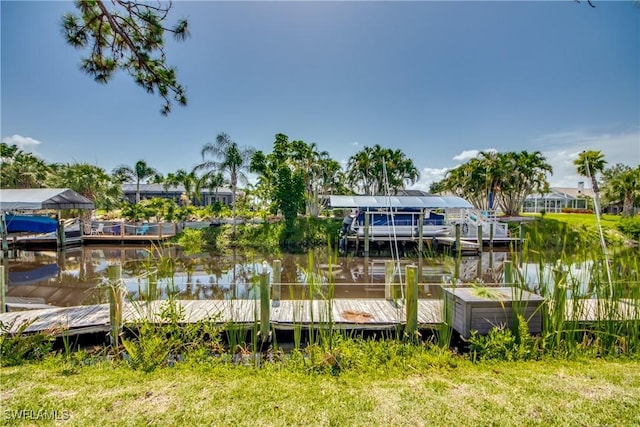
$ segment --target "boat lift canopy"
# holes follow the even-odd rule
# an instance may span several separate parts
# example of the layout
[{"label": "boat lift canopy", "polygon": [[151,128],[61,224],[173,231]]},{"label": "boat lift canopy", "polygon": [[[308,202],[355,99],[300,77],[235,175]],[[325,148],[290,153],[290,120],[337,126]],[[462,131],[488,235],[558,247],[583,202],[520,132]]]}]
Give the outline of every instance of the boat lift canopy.
[{"label": "boat lift canopy", "polygon": [[330,195],[330,206],[333,208],[358,208],[362,209],[373,208],[390,208],[425,209],[438,209],[473,208],[473,205],[463,198],[455,196],[362,196],[358,195],[354,196],[334,195]]},{"label": "boat lift canopy", "polygon": [[67,188],[45,188],[41,189],[4,189],[0,190],[0,211],[4,212],[8,211],[23,210],[43,210],[50,209],[54,210],[71,209],[94,209],[94,204],[91,200],[72,190]]}]

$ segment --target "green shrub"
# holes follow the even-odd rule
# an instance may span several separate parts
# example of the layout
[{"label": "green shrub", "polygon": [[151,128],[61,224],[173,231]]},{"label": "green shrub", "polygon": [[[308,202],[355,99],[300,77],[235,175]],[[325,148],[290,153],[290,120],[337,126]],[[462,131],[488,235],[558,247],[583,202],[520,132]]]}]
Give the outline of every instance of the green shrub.
[{"label": "green shrub", "polygon": [[497,326],[492,328],[487,335],[479,335],[477,331],[473,331],[469,340],[470,346],[470,355],[473,360],[489,360],[512,361],[518,361],[534,359],[539,356],[540,350],[541,340],[530,335],[527,322],[522,315],[518,314],[516,320],[515,334],[509,329],[502,326]]},{"label": "green shrub", "polygon": [[184,229],[182,233],[178,236],[177,240],[177,244],[182,247],[187,254],[192,253],[190,254],[202,252],[204,247],[206,243],[205,239],[201,230],[193,229]]},{"label": "green shrub", "polygon": [[20,365],[26,361],[40,360],[51,351],[54,339],[52,333],[42,333],[26,334],[25,331],[36,319],[27,322],[23,322],[15,333],[10,332],[13,328],[17,319],[9,323],[0,322],[0,366],[15,366]]},{"label": "green shrub", "polygon": [[626,217],[621,219],[617,225],[617,228],[626,235],[636,240],[640,240],[640,216],[636,216],[634,217]]},{"label": "green shrub", "polygon": [[217,315],[192,323],[185,322],[185,314],[184,307],[171,297],[161,303],[159,313],[143,315],[137,326],[133,339],[123,339],[122,343],[126,353],[124,358],[132,369],[148,372],[152,371],[161,366],[171,365],[175,360],[181,360],[195,353],[200,357],[216,355],[224,351],[221,338],[222,328],[216,325],[218,319]]}]

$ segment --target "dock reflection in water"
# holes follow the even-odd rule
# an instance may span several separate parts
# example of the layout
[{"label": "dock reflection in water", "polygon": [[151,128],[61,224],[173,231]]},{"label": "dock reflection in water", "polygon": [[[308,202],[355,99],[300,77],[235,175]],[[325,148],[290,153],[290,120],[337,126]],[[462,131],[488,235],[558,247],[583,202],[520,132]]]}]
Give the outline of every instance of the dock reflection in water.
[{"label": "dock reflection in water", "polygon": [[[178,248],[147,248],[140,246],[86,246],[59,252],[34,251],[17,251],[15,258],[4,259],[7,302],[47,304],[58,306],[88,305],[107,302],[107,293],[99,285],[106,282],[107,268],[110,264],[121,264],[124,282],[132,299],[163,299],[174,293],[178,299],[246,299],[259,298],[255,277],[262,269],[262,264],[265,260],[270,267],[276,258],[282,261],[282,299],[310,298],[310,281],[320,291],[328,292],[331,283],[335,298],[384,298],[385,259],[329,256],[325,251],[314,252],[312,257],[305,255],[233,254],[225,256],[201,254],[187,256]],[[462,257],[457,268],[455,258],[445,257],[414,259],[402,259],[396,263],[403,275],[407,265],[414,264],[419,267],[420,298],[438,298],[439,284],[451,282],[457,270],[460,281],[481,280],[488,283],[498,282],[501,278],[502,264],[508,255],[502,252],[485,252],[479,257]]]}]

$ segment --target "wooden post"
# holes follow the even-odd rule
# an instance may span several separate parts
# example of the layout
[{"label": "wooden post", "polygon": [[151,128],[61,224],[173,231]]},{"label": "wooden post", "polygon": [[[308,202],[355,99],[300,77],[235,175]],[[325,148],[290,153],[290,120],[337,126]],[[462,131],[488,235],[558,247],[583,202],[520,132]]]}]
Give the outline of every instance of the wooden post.
[{"label": "wooden post", "polygon": [[4,265],[0,265],[0,303],[1,305],[0,309],[0,313],[5,313],[6,311],[6,295],[5,284],[6,286],[5,279],[5,269]]},{"label": "wooden post", "polygon": [[519,232],[520,248],[524,247],[523,246],[524,240],[524,223],[522,222],[520,222],[519,227]]},{"label": "wooden post", "polygon": [[422,210],[419,215],[418,224],[418,248],[419,256],[422,256],[424,243],[423,236],[424,217],[424,213]]},{"label": "wooden post", "polygon": [[394,260],[385,260],[385,299],[389,301],[394,300],[394,289],[393,291],[394,283],[393,285],[394,277]]},{"label": "wooden post", "polygon": [[513,282],[512,269],[512,265],[511,261],[507,260],[508,261],[504,261],[504,283],[507,285],[511,285]]},{"label": "wooden post", "polygon": [[405,334],[411,339],[415,339],[418,332],[418,281],[417,268],[414,264],[406,267],[406,325]]},{"label": "wooden post", "polygon": [[162,238],[162,223],[160,222],[157,223],[158,233],[158,237],[160,241]]},{"label": "wooden post", "polygon": [[494,225],[496,225],[492,222],[491,222],[489,227],[489,246],[491,250],[493,248],[494,232]]},{"label": "wooden post", "polygon": [[364,253],[365,257],[369,257],[369,237],[370,217],[368,211],[366,211],[364,217],[365,221],[364,230]]},{"label": "wooden post", "polygon": [[461,251],[461,224],[459,223],[455,225],[455,241],[453,250],[458,252],[459,254]]},{"label": "wooden post", "polygon": [[269,273],[263,269],[263,271],[260,275],[260,331],[261,341],[264,342],[268,340],[270,329],[270,292]]},{"label": "wooden post", "polygon": [[58,211],[57,218],[58,222],[57,235],[57,246],[58,248],[63,247],[66,245],[66,238],[64,226],[64,221],[60,218],[60,214]]},{"label": "wooden post", "polygon": [[369,258],[370,257],[366,256],[364,258],[364,282],[366,283],[370,283],[370,263]]},{"label": "wooden post", "polygon": [[107,273],[109,282],[109,303],[110,325],[110,342],[111,346],[117,348],[118,346],[118,339],[122,329],[122,317],[124,306],[124,300],[125,290],[121,283],[122,267],[120,264],[108,265]]},{"label": "wooden post", "polygon": [[282,265],[281,260],[274,260],[273,263],[272,296],[273,302],[273,306],[277,308],[280,304],[281,294],[281,279]]},{"label": "wooden post", "polygon": [[478,224],[477,229],[477,237],[478,249],[479,253],[482,253],[483,249],[483,228],[481,224]]},{"label": "wooden post", "polygon": [[8,255],[8,233],[7,229],[5,213],[4,212],[1,214],[0,223],[0,231],[2,235],[2,246],[1,250],[2,258],[3,258]]}]

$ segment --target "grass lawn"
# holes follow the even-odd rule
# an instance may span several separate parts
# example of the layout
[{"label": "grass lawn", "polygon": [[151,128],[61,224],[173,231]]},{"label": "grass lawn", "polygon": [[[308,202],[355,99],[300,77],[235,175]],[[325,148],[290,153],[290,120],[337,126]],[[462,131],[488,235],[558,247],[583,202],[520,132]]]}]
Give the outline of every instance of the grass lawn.
[{"label": "grass lawn", "polygon": [[[548,213],[543,217],[546,219],[551,219],[577,226],[597,227],[597,223],[595,214],[571,213]],[[621,216],[617,215],[603,214],[605,215],[601,215],[601,222],[603,229],[612,229],[617,230],[616,225],[620,220]],[[524,216],[540,217],[540,214],[521,214]]]},{"label": "grass lawn", "polygon": [[475,364],[452,355],[445,363],[419,367],[409,365],[375,369],[349,370],[337,375],[285,368],[275,364],[258,369],[228,364],[185,363],[147,373],[132,370],[122,363],[101,362],[90,366],[74,366],[58,357],[38,363],[1,369],[0,397],[4,423],[8,425],[33,425],[38,412],[69,419],[57,423],[75,426],[102,425],[164,425],[351,426],[412,426],[445,425],[468,426],[551,426],[640,425],[640,362],[623,359],[612,360],[590,359],[573,361],[553,360],[530,362],[487,362]]}]

